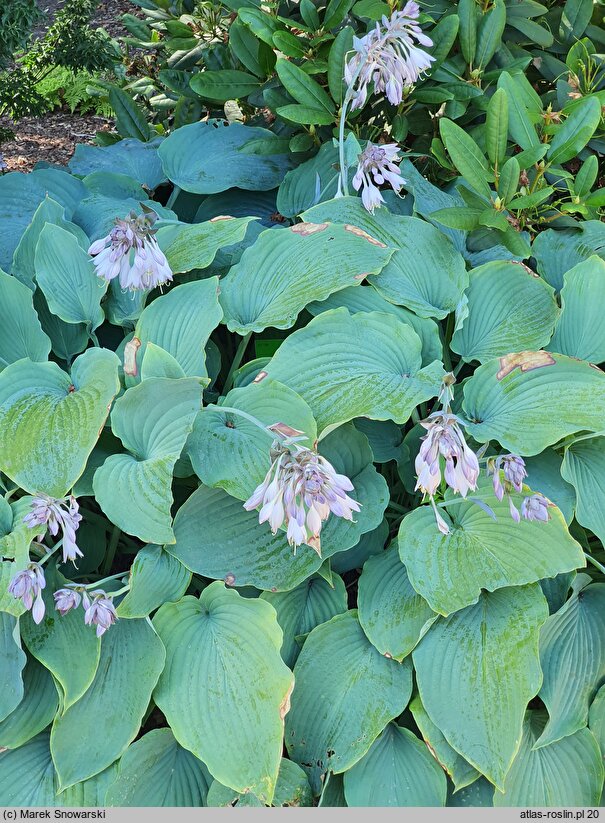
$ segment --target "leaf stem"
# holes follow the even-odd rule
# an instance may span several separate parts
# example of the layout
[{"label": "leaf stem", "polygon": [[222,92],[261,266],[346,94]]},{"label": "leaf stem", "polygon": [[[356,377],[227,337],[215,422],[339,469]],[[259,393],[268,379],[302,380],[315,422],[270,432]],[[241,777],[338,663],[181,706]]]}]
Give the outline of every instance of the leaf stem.
[{"label": "leaf stem", "polygon": [[91,589],[99,586],[107,582],[127,576],[130,573],[127,571],[123,571],[100,579],[89,584],[82,585],[82,588],[87,589]]},{"label": "leaf stem", "polygon": [[604,574],[605,574],[605,567],[594,558],[587,552],[582,552],[587,560]]},{"label": "leaf stem", "polygon": [[114,526],[112,531],[106,556],[101,570],[103,575],[110,571],[114,561],[121,534],[121,530],[118,526]]},{"label": "leaf stem", "polygon": [[223,391],[226,394],[232,386],[235,374],[242,361],[252,335],[252,332],[248,332],[242,339],[239,344],[225,380]]}]

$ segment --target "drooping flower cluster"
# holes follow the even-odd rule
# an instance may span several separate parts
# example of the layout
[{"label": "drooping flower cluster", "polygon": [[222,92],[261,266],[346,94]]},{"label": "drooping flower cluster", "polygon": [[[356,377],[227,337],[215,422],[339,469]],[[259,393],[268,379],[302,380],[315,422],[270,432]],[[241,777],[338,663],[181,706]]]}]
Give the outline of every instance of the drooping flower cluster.
[{"label": "drooping flower cluster", "polygon": [[433,44],[432,40],[421,31],[418,21],[420,11],[416,2],[409,1],[401,11],[395,11],[390,18],[382,17],[382,26],[377,22],[376,27],[361,38],[353,38],[353,46],[355,53],[345,66],[344,78],[349,88],[349,94],[353,96],[352,109],[362,108],[368,96],[368,86],[373,81],[375,93],[384,93],[392,105],[399,105],[402,101],[405,89],[413,85],[423,73],[429,69],[435,58],[418,47],[417,43],[429,48]]},{"label": "drooping flower cluster", "polygon": [[509,508],[513,520],[518,523],[522,517],[528,520],[535,520],[546,522],[551,518],[547,509],[553,505],[546,497],[538,493],[527,496],[522,500],[520,513],[511,498],[511,491],[523,492],[523,480],[527,477],[525,462],[522,457],[512,454],[505,454],[488,460],[487,467],[488,476],[492,476],[495,495],[500,502],[506,494],[508,498]]},{"label": "drooping flower cluster", "polygon": [[445,462],[444,474],[446,482],[454,491],[465,497],[469,491],[476,489],[479,472],[479,463],[476,455],[468,446],[460,426],[460,419],[455,415],[442,410],[432,414],[420,424],[429,432],[423,439],[415,464],[417,475],[416,489],[433,496],[441,483],[442,475],[441,457]]},{"label": "drooping flower cluster", "polygon": [[535,493],[530,496],[525,497],[521,505],[521,514],[525,519],[537,521],[546,522],[551,518],[547,509],[553,505],[546,497],[539,493]]},{"label": "drooping flower cluster", "polygon": [[63,616],[70,610],[78,607],[81,601],[85,610],[84,622],[88,625],[96,625],[96,637],[102,636],[118,618],[111,597],[101,590],[96,590],[89,593],[84,589],[78,590],[74,588],[63,588],[54,592],[55,608]]},{"label": "drooping flower cluster", "polygon": [[295,547],[305,542],[320,554],[320,534],[323,523],[331,513],[347,520],[353,520],[353,512],[360,512],[360,505],[346,494],[354,489],[351,481],[345,476],[337,473],[328,460],[310,449],[294,444],[287,445],[275,440],[271,450],[271,466],[264,480],[244,504],[244,508],[249,511],[260,506],[259,523],[268,521],[274,534],[284,522],[287,527],[287,537],[290,544]]},{"label": "drooping flower cluster", "polygon": [[368,142],[367,147],[359,156],[358,168],[352,182],[353,188],[357,191],[362,188],[361,198],[364,206],[368,211],[372,212],[384,202],[379,186],[387,182],[397,194],[400,191],[405,182],[397,165],[401,160],[397,144],[386,144],[378,145]]},{"label": "drooping flower cluster", "polygon": [[173,274],[168,263],[155,238],[152,227],[157,218],[156,214],[147,208],[144,214],[138,215],[133,211],[124,219],[116,218],[115,226],[107,236],[94,242],[87,251],[93,257],[97,275],[109,282],[118,276],[122,289],[139,290],[152,289],[173,279]]},{"label": "drooping flower cluster", "polygon": [[48,529],[53,538],[61,529],[63,541],[62,547],[63,553],[63,562],[70,560],[75,563],[76,558],[84,556],[76,544],[76,532],[83,517],[79,514],[79,508],[76,498],[72,496],[59,499],[53,498],[45,494],[40,493],[33,498],[31,510],[24,518],[24,522],[31,528],[45,527],[43,533]]},{"label": "drooping flower cluster", "polygon": [[8,587],[8,592],[16,599],[21,600],[25,608],[32,611],[32,618],[37,625],[42,621],[45,611],[45,604],[42,598],[41,592],[45,588],[46,584],[44,573],[42,567],[36,563],[30,563],[25,570],[18,572],[12,579]]}]

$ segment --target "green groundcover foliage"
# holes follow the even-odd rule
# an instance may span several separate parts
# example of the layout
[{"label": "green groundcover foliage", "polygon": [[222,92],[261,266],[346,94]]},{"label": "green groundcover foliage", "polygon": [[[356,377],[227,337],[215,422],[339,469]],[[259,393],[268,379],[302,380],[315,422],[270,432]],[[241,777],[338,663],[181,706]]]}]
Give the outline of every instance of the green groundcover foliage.
[{"label": "green groundcover foliage", "polygon": [[[238,105],[238,121],[214,109],[159,136],[124,90],[113,91],[118,120],[134,133],[112,144],[79,147],[68,169],[39,164],[31,174],[4,174],[0,185],[0,806],[599,806],[604,785],[605,721],[605,260],[603,6],[579,0],[541,4],[533,0],[389,5],[378,0],[312,2],[267,8],[232,2],[229,41],[190,78],[195,97]],[[139,3],[175,40],[194,30],[186,2]]]}]

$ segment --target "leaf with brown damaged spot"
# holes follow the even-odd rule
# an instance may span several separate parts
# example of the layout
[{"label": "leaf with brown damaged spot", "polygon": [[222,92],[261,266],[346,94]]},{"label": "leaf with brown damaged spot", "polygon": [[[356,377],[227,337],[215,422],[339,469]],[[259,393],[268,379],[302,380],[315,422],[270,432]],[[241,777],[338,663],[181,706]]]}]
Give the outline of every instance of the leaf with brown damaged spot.
[{"label": "leaf with brown damaged spot", "polygon": [[328,228],[329,224],[327,223],[301,223],[290,227],[290,231],[301,236],[311,236]]},{"label": "leaf with brown damaged spot", "polygon": [[377,246],[381,248],[386,248],[386,244],[385,244],[373,237],[368,233],[362,229],[356,226],[349,224],[345,224],[345,230],[346,230],[357,236],[365,239],[372,244]]},{"label": "leaf with brown damaged spot", "polygon": [[125,346],[124,350],[123,365],[124,374],[131,376],[136,377],[138,373],[138,369],[136,361],[136,355],[141,345],[141,340],[134,336]]},{"label": "leaf with brown damaged spot", "polygon": [[549,366],[556,365],[556,361],[548,352],[542,351],[535,352],[529,351],[512,353],[500,358],[500,369],[495,377],[500,381],[507,375],[511,373],[514,369],[519,368],[521,372],[525,372]]}]

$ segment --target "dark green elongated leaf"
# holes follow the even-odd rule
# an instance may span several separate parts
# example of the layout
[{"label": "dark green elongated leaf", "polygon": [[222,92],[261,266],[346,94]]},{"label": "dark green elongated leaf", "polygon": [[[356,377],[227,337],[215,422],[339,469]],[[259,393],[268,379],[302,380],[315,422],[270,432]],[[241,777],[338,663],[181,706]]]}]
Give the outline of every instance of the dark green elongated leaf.
[{"label": "dark green elongated leaf", "polygon": [[137,104],[129,93],[113,84],[109,92],[109,102],[116,115],[116,124],[118,131],[123,137],[130,138],[135,138],[142,141],[147,141],[150,136],[150,131],[145,114]]},{"label": "dark green elongated leaf", "polygon": [[119,617],[130,618],[145,617],[165,602],[175,602],[183,596],[191,580],[191,573],[175,558],[158,545],[149,545],[139,551],[130,570],[129,582],[131,588],[119,605],[117,611]]},{"label": "dark green elongated leaf", "polygon": [[401,663],[383,657],[366,639],[354,610],[338,616],[314,629],[308,637],[294,669],[295,683],[291,709],[286,719],[286,745],[291,758],[306,769],[314,793],[319,794],[322,776],[328,771],[344,772],[361,759],[388,722],[398,716],[406,706],[411,693],[411,667],[408,660]]},{"label": "dark green elongated leaf", "polygon": [[483,14],[478,26],[476,52],[474,62],[477,68],[485,68],[488,64],[501,44],[501,40],[504,29],[506,23],[507,11],[504,0],[495,0],[489,11]]},{"label": "dark green elongated leaf", "polygon": [[582,575],[575,580],[573,595],[558,612],[550,616],[542,630],[540,638],[540,659],[544,677],[540,695],[548,710],[549,720],[534,744],[536,748],[544,747],[573,733],[587,725],[589,706],[605,674],[605,583],[596,583],[582,588]]},{"label": "dark green elongated leaf", "polygon": [[[393,249],[356,226],[325,222],[317,223],[306,222],[278,231],[268,229],[262,233],[253,245],[245,250],[240,260],[221,281],[221,303],[228,328],[243,336],[251,331],[259,332],[268,327],[284,329],[291,327],[304,306],[312,300],[323,300],[333,292],[359,284],[369,275],[378,275],[393,255]],[[339,263],[335,268],[333,264],[333,255],[337,255]]]},{"label": "dark green elongated leaf", "polygon": [[50,350],[50,340],[43,331],[33,305],[32,291],[14,277],[6,274],[0,270],[0,371],[6,366],[23,358],[28,358],[33,361],[46,361]]},{"label": "dark green elongated leaf", "polygon": [[436,807],[445,805],[447,789],[445,774],[427,748],[412,732],[393,723],[389,723],[383,732],[374,742],[365,756],[344,774],[344,791],[347,805],[351,807],[395,806]]},{"label": "dark green elongated leaf", "polygon": [[[554,507],[550,508],[551,518],[547,523],[524,520],[515,524],[510,515],[508,501],[491,498],[491,481],[480,479],[477,496],[486,500],[496,516],[496,521],[476,503],[447,498],[452,505],[446,509],[451,519],[450,535],[443,535],[437,530],[433,510],[427,505],[414,510],[403,519],[399,532],[399,550],[413,588],[426,599],[433,610],[445,615],[476,602],[482,589],[492,591],[504,587],[522,585],[584,566],[585,562],[580,545],[571,537],[560,511]],[[531,493],[526,487],[523,494],[514,492],[510,497],[519,510],[524,496]]]},{"label": "dark green elongated leaf", "polygon": [[413,589],[408,577],[406,569],[394,547],[386,551],[369,558],[366,562],[358,582],[358,599],[359,621],[367,637],[382,654],[400,661],[410,653],[437,617],[423,598]]},{"label": "dark green elongated leaf", "polygon": [[[51,565],[46,571],[47,586],[42,592],[46,609],[44,618],[40,625],[35,624],[28,612],[21,620],[21,631],[24,642],[29,652],[43,664],[55,677],[60,687],[61,707],[63,712],[79,700],[92,683],[98,668],[100,649],[100,642],[92,629],[84,624],[82,613],[75,610],[69,611],[63,618],[55,610],[55,605],[52,593],[66,584],[67,580]],[[73,664],[73,660],[78,660],[77,666]]]},{"label": "dark green elongated leaf", "polygon": [[475,0],[460,0],[457,9],[457,14],[459,18],[459,37],[462,53],[466,63],[470,65],[474,62],[476,49],[478,16],[478,8]]},{"label": "dark green elongated leaf", "polygon": [[266,804],[272,801],[280,762],[285,714],[288,710],[288,700],[293,684],[292,675],[279,656],[282,636],[273,608],[263,601],[247,599],[217,581],[204,589],[199,600],[188,596],[175,604],[165,604],[154,617],[154,624],[167,649],[166,665],[155,692],[154,699],[166,716],[178,742],[204,761],[215,778],[231,788],[256,794]]},{"label": "dark green elongated leaf", "polygon": [[495,92],[491,98],[487,109],[486,118],[486,144],[488,156],[492,164],[502,165],[506,155],[508,132],[508,99],[505,90],[501,88]]},{"label": "dark green elongated leaf", "polygon": [[403,424],[409,417],[413,407],[438,393],[442,374],[441,364],[437,362],[421,369],[421,343],[415,331],[392,316],[377,312],[350,314],[344,307],[318,315],[304,328],[293,333],[285,340],[262,373],[291,387],[306,400],[313,412],[320,433],[324,433],[353,418],[363,416],[379,420],[390,419]]},{"label": "dark green elongated leaf", "polygon": [[18,629],[18,619],[5,612],[0,612],[0,656],[2,660],[2,667],[0,671],[0,721],[11,714],[23,699],[24,691],[22,672],[26,662],[26,656],[21,647]]},{"label": "dark green elongated leaf", "polygon": [[258,89],[261,84],[259,78],[242,71],[226,69],[222,69],[218,71],[203,71],[193,75],[189,83],[194,92],[204,99],[221,102],[247,97]]},{"label": "dark green elongated leaf", "polygon": [[[277,114],[284,119],[291,122],[306,125],[328,125],[334,122],[335,116],[328,111],[307,105],[295,104],[288,104],[290,105],[281,106],[276,109]],[[307,75],[304,75],[309,79]]]},{"label": "dark green elongated leaf", "polygon": [[331,585],[317,575],[313,575],[290,592],[265,592],[260,596],[276,609],[278,623],[282,629],[284,636],[281,652],[282,658],[289,668],[293,668],[300,652],[301,645],[296,638],[307,634],[317,626],[329,620],[336,615],[347,611],[347,596],[344,583],[340,577],[333,573]]},{"label": "dark green elongated leaf", "polygon": [[220,249],[243,240],[249,223],[255,218],[249,217],[242,218],[218,217],[202,223],[169,225],[159,229],[156,236],[157,242],[164,253],[173,273],[184,272],[209,267]]},{"label": "dark green elongated leaf", "polygon": [[17,749],[0,752],[0,803],[6,806],[19,807],[47,807],[55,805],[55,775],[49,747],[49,736],[47,732],[43,732]]},{"label": "dark green elongated leaf", "polygon": [[502,72],[498,80],[498,88],[504,89],[507,95],[509,107],[509,130],[512,140],[519,144],[522,148],[526,150],[539,146],[540,141],[533,122],[528,112],[525,99],[520,93],[513,77],[506,72]]},{"label": "dark green elongated leaf", "polygon": [[[431,720],[441,731],[450,745],[498,787],[502,788],[507,773],[519,747],[525,708],[540,688],[541,676],[538,652],[539,629],[549,615],[546,601],[538,584],[482,593],[477,603],[434,624],[412,654],[421,700]],[[509,665],[512,657],[516,662],[514,666]]]},{"label": "dark green elongated leaf", "polygon": [[431,219],[436,221],[449,228],[465,231],[472,231],[478,227],[480,218],[485,211],[483,208],[461,207],[454,207],[452,208],[439,209],[431,213]]},{"label": "dark green elongated leaf", "polygon": [[259,41],[246,26],[236,19],[229,27],[229,44],[230,48],[237,58],[248,70],[258,77],[263,77],[264,73],[263,69],[259,60]]},{"label": "dark green elongated leaf", "polygon": [[589,97],[581,102],[558,128],[550,144],[547,154],[548,161],[552,164],[559,165],[568,161],[577,155],[586,145],[594,133],[599,124],[601,117],[601,105],[597,97]]},{"label": "dark green elongated leaf", "polygon": [[589,0],[566,0],[561,20],[560,35],[566,39],[578,38],[582,35],[591,19],[594,6]]},{"label": "dark green elongated leaf", "polygon": [[605,374],[587,363],[562,355],[543,352],[520,352],[489,361],[477,369],[469,381],[465,383],[463,408],[470,423],[468,430],[479,443],[495,438],[501,445],[515,453],[529,456],[537,454],[563,437],[579,430],[601,431],[605,412]]},{"label": "dark green elongated leaf", "polygon": [[63,497],[83,472],[89,455],[97,440],[119,385],[117,373],[118,359],[114,353],[106,349],[94,348],[77,358],[69,376],[54,363],[38,363],[22,360],[12,364],[0,373],[0,468],[30,494],[42,491],[54,497]]},{"label": "dark green elongated leaf", "polygon": [[49,224],[42,229],[36,249],[35,264],[37,282],[44,293],[51,312],[65,322],[76,324],[82,323],[91,331],[97,328],[104,321],[104,312],[99,304],[107,289],[108,283],[96,275],[92,259],[79,244],[76,238],[62,227]]},{"label": "dark green elongated leaf", "polygon": [[272,39],[274,44],[278,50],[289,57],[300,58],[304,56],[305,50],[304,42],[294,35],[289,32],[279,30],[275,32]]},{"label": "dark green elongated leaf", "polygon": [[[50,724],[58,708],[58,694],[50,672],[34,658],[29,658],[23,672],[23,684],[24,692],[22,700],[11,713],[0,724],[0,747],[17,748],[23,745],[42,731]],[[3,656],[3,667],[7,658]]]},{"label": "dark green elongated leaf", "polygon": [[502,167],[497,189],[498,195],[504,204],[508,203],[516,194],[519,183],[520,173],[520,165],[518,159],[513,156],[506,161]]},{"label": "dark green elongated leaf", "polygon": [[201,407],[201,386],[198,378],[150,378],[129,389],[115,404],[111,414],[112,432],[119,437],[130,454],[110,455],[102,466],[95,471],[93,487],[97,501],[107,517],[124,531],[148,543],[173,543],[171,508],[173,501],[171,487],[173,469],[182,451],[196,416]]},{"label": "dark green elongated leaf", "polygon": [[448,742],[441,731],[432,721],[423,705],[418,693],[410,703],[409,708],[420,731],[427,745],[437,760],[449,775],[457,791],[472,784],[480,777],[480,773],[463,758]]},{"label": "dark green elongated leaf", "polygon": [[298,103],[312,108],[326,111],[330,114],[334,114],[334,103],[330,97],[317,82],[310,77],[307,73],[290,61],[283,59],[278,59],[275,67],[280,80],[288,92]]},{"label": "dark green elongated leaf", "polygon": [[123,807],[160,806],[178,807],[205,806],[207,793],[212,779],[204,763],[177,743],[170,728],[153,729],[128,747],[120,760],[117,777],[107,792],[106,805]]},{"label": "dark green elongated leaf", "polygon": [[[539,277],[518,264],[505,261],[494,261],[472,270],[470,274],[470,285],[466,292],[469,314],[452,337],[451,348],[466,361],[478,360],[484,362],[494,357],[505,355],[514,348],[537,350],[547,345],[558,317],[559,312],[553,289]],[[483,309],[489,305],[489,312]]]},{"label": "dark green elongated leaf", "polygon": [[508,205],[509,209],[514,210],[518,210],[533,209],[550,198],[554,192],[554,187],[548,186],[540,190],[527,195],[518,196],[513,198]]},{"label": "dark green elongated leaf", "polygon": [[494,794],[494,806],[514,807],[575,806],[595,806],[599,802],[603,780],[603,766],[599,748],[593,734],[587,729],[581,729],[574,734],[548,746],[536,749],[535,742],[539,738],[546,721],[546,713],[538,711],[528,711],[523,728],[523,735],[520,748],[505,781],[503,794],[497,790]]},{"label": "dark green elongated leaf", "polygon": [[562,310],[560,318],[549,346],[550,350],[595,363],[605,362],[605,332],[601,321],[605,307],[605,261],[596,255],[591,255],[586,261],[575,266],[565,273],[561,297]]},{"label": "dark green elongated leaf", "polygon": [[349,26],[345,26],[338,33],[330,48],[328,59],[328,71],[327,75],[330,94],[338,106],[342,103],[344,92],[344,69],[347,53],[351,50],[353,41],[353,29]]},{"label": "dark green elongated leaf", "polygon": [[246,25],[258,38],[271,47],[273,44],[272,37],[275,32],[281,28],[280,23],[272,16],[266,12],[256,8],[251,8],[245,7],[239,9],[238,16],[242,23]]},{"label": "dark green elongated leaf", "polygon": [[488,183],[493,181],[494,177],[487,160],[474,140],[459,126],[450,120],[443,118],[440,122],[440,131],[441,137],[456,167],[466,180],[477,192],[490,199],[491,191]]},{"label": "dark green elongated leaf", "polygon": [[[51,750],[61,790],[99,773],[118,758],[137,735],[153,689],[164,666],[165,652],[162,643],[146,620],[119,620],[103,637],[98,669],[92,684],[80,699],[55,719],[51,733]],[[93,627],[86,627],[92,633]]]},{"label": "dark green elongated leaf", "polygon": [[[405,306],[423,318],[430,317],[442,318],[454,311],[468,282],[468,277],[463,257],[436,227],[415,217],[397,216],[381,207],[372,216],[364,209],[358,197],[343,197],[316,206],[304,213],[303,219],[316,221],[335,220],[357,226],[395,251],[380,272],[370,271],[369,282],[391,303]],[[424,249],[421,260],[416,252],[420,246]]]},{"label": "dark green elongated leaf", "polygon": [[431,50],[431,55],[435,58],[435,62],[431,64],[431,68],[428,74],[433,74],[443,62],[448,55],[457,37],[460,27],[460,18],[458,14],[451,14],[441,18],[437,24],[431,31],[431,38],[433,41],[433,46]]}]

